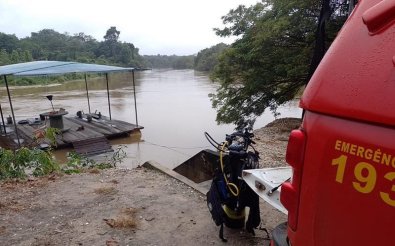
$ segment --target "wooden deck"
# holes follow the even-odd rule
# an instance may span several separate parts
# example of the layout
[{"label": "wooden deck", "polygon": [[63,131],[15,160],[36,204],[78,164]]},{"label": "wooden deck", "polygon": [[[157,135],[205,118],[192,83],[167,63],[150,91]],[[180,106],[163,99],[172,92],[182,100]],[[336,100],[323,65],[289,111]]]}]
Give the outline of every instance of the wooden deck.
[{"label": "wooden deck", "polygon": [[73,146],[75,150],[75,152],[81,155],[90,156],[104,153],[108,152],[112,152],[113,150],[108,140],[104,137],[97,137],[99,138],[94,138],[77,141],[73,142]]},{"label": "wooden deck", "polygon": [[[89,123],[85,114],[83,118],[73,117],[63,117],[63,121],[64,127],[61,134],[58,135],[56,139],[56,146],[51,146],[56,149],[61,148],[72,147],[76,148],[77,152],[92,151],[96,148],[102,151],[107,148],[104,139],[110,139],[125,136],[135,132],[139,132],[144,127],[117,120],[111,120],[107,117],[103,116],[100,119],[94,118]],[[19,138],[22,139],[22,146],[33,147],[36,143],[34,137],[39,129],[43,129],[49,126],[49,122],[44,121],[34,124],[17,124]],[[18,147],[18,145],[15,132],[0,137],[0,145],[5,148],[14,149]],[[49,140],[43,139],[39,144],[50,144]],[[94,145],[96,140],[100,140],[99,143],[103,143],[102,145],[98,144]],[[14,129],[11,125],[7,128]],[[95,146],[90,148],[89,145]]]}]

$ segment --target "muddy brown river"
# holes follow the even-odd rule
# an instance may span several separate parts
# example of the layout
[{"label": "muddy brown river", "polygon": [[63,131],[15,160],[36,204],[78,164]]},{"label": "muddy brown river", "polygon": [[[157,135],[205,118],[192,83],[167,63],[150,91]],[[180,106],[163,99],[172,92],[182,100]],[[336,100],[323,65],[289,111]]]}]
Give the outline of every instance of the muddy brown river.
[{"label": "muddy brown river", "polygon": [[[207,148],[211,148],[203,134],[206,130],[218,143],[224,140],[225,134],[232,133],[235,125],[218,125],[215,121],[216,111],[212,109],[208,94],[214,93],[218,85],[211,82],[206,74],[189,70],[151,70],[139,72],[135,75],[138,123],[144,127],[140,134],[110,141],[115,147],[120,144],[124,144],[127,157],[121,165],[123,167],[133,168],[149,160],[154,160],[170,168],[177,166],[201,150]],[[70,112],[68,116],[73,115],[80,110],[88,113],[88,106],[84,81],[76,81],[57,85],[50,85],[12,88],[11,93],[17,121],[22,119],[39,117],[39,113],[50,111],[52,106],[45,96],[52,94],[54,109],[63,108]],[[135,117],[133,89],[130,74],[110,74],[110,97],[112,118],[135,123]],[[88,78],[89,94],[90,103],[92,112],[100,112],[104,115],[108,115],[108,107],[105,78],[103,76],[96,78]],[[280,107],[278,111],[282,117],[300,117],[301,113],[296,100]],[[259,128],[274,120],[273,115],[268,111],[256,121],[255,128]],[[5,91],[2,87],[0,100],[5,117],[10,114],[8,99]],[[65,154],[70,149],[57,151],[56,155],[60,160],[64,159]],[[50,83],[51,77],[45,78]]]}]

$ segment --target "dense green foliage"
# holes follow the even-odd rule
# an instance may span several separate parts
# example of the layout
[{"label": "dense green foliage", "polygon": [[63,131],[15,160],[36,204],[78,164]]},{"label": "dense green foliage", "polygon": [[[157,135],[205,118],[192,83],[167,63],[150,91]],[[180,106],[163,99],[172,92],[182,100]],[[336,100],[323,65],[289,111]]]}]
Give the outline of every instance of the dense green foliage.
[{"label": "dense green foliage", "polygon": [[187,56],[178,56],[174,55],[170,56],[165,55],[161,55],[157,54],[159,55],[144,55],[143,57],[148,65],[148,67],[155,68],[161,68],[182,69],[193,69],[194,67],[194,57],[193,55]]},{"label": "dense green foliage", "polygon": [[42,176],[57,172],[69,174],[82,172],[87,169],[103,169],[115,167],[117,164],[121,163],[126,156],[124,149],[125,146],[119,146],[114,152],[106,156],[105,160],[98,162],[73,152],[68,153],[68,161],[63,164],[58,163],[52,154],[51,150],[46,151],[36,148],[30,148],[23,147],[15,151],[0,148],[0,180],[15,179],[23,179],[30,175],[37,176]]},{"label": "dense green foliage", "polygon": [[[212,75],[213,79],[219,81],[221,85],[216,94],[211,96],[213,107],[217,108],[217,122],[222,123],[235,123],[240,128],[253,125],[257,116],[261,115],[267,107],[275,113],[278,106],[294,98],[295,94],[306,84],[309,78],[309,70],[315,44],[316,33],[321,7],[321,1],[311,0],[265,0],[248,8],[242,5],[228,13],[223,19],[224,29],[215,29],[218,36],[239,36],[236,41],[220,55],[218,64]],[[341,4],[333,0],[331,6],[330,21],[326,22],[327,32],[325,40],[326,44],[330,44],[345,20],[347,15],[347,1]]]},{"label": "dense green foliage", "polygon": [[81,33],[71,35],[67,33],[60,33],[51,29],[44,29],[38,32],[32,32],[30,37],[18,39],[15,35],[0,33],[0,65],[10,64],[35,60],[48,60],[71,61],[76,61],[89,63],[108,64],[136,67],[140,67],[145,65],[143,60],[139,53],[139,49],[131,43],[121,42],[118,40],[121,32],[116,29],[116,27],[110,27],[104,36],[104,41],[98,41],[91,36]]},{"label": "dense green foliage", "polygon": [[[167,55],[145,56],[144,57],[139,54],[139,49],[131,43],[124,42],[120,42],[119,39],[121,32],[114,27],[110,27],[103,37],[105,39],[99,42],[91,36],[81,32],[73,35],[66,33],[63,34],[51,29],[44,29],[38,32],[32,32],[30,37],[19,39],[13,34],[0,33],[0,65],[4,65],[40,60],[76,61],[86,63],[91,63],[123,66],[128,67],[159,68],[184,69],[194,69],[194,55],[186,56]],[[19,78],[15,81],[10,82],[19,85],[29,85],[37,83],[41,83],[45,80],[38,78]],[[51,82],[62,82],[66,80],[75,79],[80,77],[72,75],[54,77]]]},{"label": "dense green foliage", "polygon": [[30,149],[24,147],[19,149],[14,152],[13,151],[0,148],[0,179],[21,178],[25,178],[27,175],[27,170],[31,170],[34,176],[40,176],[48,174],[55,171],[59,170],[59,166],[50,153],[36,148]]},{"label": "dense green foliage", "polygon": [[126,152],[124,151],[125,145],[119,145],[116,150],[108,155],[105,155],[105,159],[100,162],[95,161],[87,157],[80,155],[73,151],[68,153],[67,157],[68,161],[62,166],[61,171],[67,174],[80,173],[85,170],[94,168],[95,169],[104,169],[116,167],[117,164],[121,164],[126,156]]},{"label": "dense green foliage", "polygon": [[218,58],[221,53],[229,46],[223,43],[220,43],[216,45],[209,48],[204,49],[199,52],[196,57],[194,63],[194,69],[200,71],[205,71],[209,72],[213,70],[214,68],[218,63]]},{"label": "dense green foliage", "polygon": [[[30,37],[18,39],[15,35],[0,33],[0,65],[5,65],[40,60],[76,61],[86,63],[91,63],[113,65],[117,65],[127,67],[146,67],[146,63],[139,53],[139,49],[135,47],[132,43],[120,42],[119,37],[121,32],[116,29],[116,27],[109,28],[104,36],[104,41],[99,42],[89,35],[82,33],[71,35],[67,33],[62,34],[50,29],[44,29],[38,32],[32,32]],[[17,85],[25,85],[40,84],[48,82],[48,79],[40,77],[32,78],[17,78],[9,77],[10,84]],[[70,74],[60,76],[52,77],[50,81],[52,83],[63,82],[68,80],[81,79],[83,75]]]}]

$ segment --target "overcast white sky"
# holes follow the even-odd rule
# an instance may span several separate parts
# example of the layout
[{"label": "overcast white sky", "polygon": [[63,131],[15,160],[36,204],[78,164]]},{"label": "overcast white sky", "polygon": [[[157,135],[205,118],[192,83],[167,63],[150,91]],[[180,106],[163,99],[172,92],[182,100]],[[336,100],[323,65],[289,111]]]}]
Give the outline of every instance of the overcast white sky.
[{"label": "overcast white sky", "polygon": [[14,34],[20,38],[30,36],[30,32],[36,32],[45,28],[52,29],[61,33],[67,32],[71,35],[80,32],[90,35],[100,41],[111,26],[116,26],[121,33],[119,41],[130,42],[140,49],[140,55],[154,55],[158,54],[167,55],[189,55],[194,54],[203,49],[221,42],[229,43],[233,40],[217,37],[212,29],[216,27],[223,27],[221,17],[227,14],[229,10],[241,4],[248,6],[255,4],[258,0],[137,0],[68,0],[64,1],[48,0],[0,0],[0,32]]}]

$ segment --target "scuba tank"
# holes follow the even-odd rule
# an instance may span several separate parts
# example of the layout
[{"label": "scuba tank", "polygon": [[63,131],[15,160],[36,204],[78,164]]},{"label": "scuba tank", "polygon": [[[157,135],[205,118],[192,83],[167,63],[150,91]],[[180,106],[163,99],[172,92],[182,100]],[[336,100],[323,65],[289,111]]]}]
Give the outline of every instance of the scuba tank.
[{"label": "scuba tank", "polygon": [[[236,132],[230,135],[226,135],[226,141],[220,144],[214,141],[208,133],[205,133],[206,137],[211,144],[216,147],[219,152],[219,160],[215,169],[210,189],[207,195],[207,205],[214,221],[216,225],[220,227],[219,237],[224,241],[228,241],[223,236],[223,225],[230,228],[237,229],[241,229],[245,227],[247,231],[254,234],[254,230],[260,223],[259,198],[257,194],[242,180],[241,176],[244,169],[254,169],[259,168],[259,154],[254,148],[254,152],[248,151],[249,146],[253,148],[252,144],[254,143],[251,139],[254,135],[246,130],[245,132]],[[246,207],[250,208],[247,221],[246,220]],[[216,146],[211,142],[213,141],[218,145]]]}]

